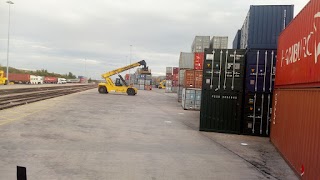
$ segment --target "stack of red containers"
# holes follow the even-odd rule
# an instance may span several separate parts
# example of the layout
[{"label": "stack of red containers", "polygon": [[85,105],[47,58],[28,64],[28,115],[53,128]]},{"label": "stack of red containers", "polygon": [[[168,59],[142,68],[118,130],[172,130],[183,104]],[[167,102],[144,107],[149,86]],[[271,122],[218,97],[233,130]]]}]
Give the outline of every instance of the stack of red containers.
[{"label": "stack of red containers", "polygon": [[271,122],[271,141],[289,163],[296,173],[300,175],[302,179],[320,179],[320,99],[320,0],[311,0],[282,33],[279,38],[278,49],[277,62],[276,66],[277,70],[275,82],[275,87],[273,103],[273,112]]}]

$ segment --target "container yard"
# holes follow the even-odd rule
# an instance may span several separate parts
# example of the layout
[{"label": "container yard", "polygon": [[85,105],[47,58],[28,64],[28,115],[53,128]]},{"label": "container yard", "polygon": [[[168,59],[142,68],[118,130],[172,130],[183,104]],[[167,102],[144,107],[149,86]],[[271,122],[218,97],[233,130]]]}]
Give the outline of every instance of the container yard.
[{"label": "container yard", "polygon": [[[6,40],[7,49],[0,47],[0,179],[153,179],[252,179],[299,180],[320,179],[320,123],[319,119],[320,85],[319,63],[320,59],[320,2],[316,0],[301,0],[286,4],[273,0],[264,5],[259,2],[243,2],[231,7],[228,2],[217,3],[213,6],[209,2],[179,4],[165,1],[149,3],[138,0],[139,10],[128,2],[95,2],[90,4],[83,2],[74,2],[72,8],[88,8],[86,12],[72,10],[69,2],[59,9],[54,2],[49,5],[46,1],[38,4],[42,12],[33,9],[32,16],[26,13],[31,7],[27,2],[5,1],[7,7],[0,6],[0,12],[8,12],[8,28],[0,29],[0,41]],[[35,37],[21,20],[20,15],[30,20],[31,27],[43,27],[33,18],[40,17],[47,22],[47,28],[34,28]],[[53,13],[48,9],[56,9],[56,18],[52,22],[47,13]],[[111,11],[120,7],[122,11]],[[57,27],[65,29],[62,33]]]}]

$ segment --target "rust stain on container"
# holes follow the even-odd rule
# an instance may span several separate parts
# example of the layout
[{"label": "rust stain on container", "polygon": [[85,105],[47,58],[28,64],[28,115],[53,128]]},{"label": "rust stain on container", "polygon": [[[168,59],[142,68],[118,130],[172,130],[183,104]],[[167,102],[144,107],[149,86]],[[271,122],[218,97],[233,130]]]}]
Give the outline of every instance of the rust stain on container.
[{"label": "rust stain on container", "polygon": [[320,179],[320,89],[316,88],[310,89],[277,89],[274,91],[273,112],[271,122],[271,135],[270,137],[272,142],[295,171],[304,179]]}]

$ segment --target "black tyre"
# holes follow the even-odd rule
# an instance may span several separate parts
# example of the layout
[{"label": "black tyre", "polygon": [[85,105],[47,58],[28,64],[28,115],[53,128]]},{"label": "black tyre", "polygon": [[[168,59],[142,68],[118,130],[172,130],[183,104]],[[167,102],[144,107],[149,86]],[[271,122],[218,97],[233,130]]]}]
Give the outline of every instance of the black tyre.
[{"label": "black tyre", "polygon": [[98,89],[99,93],[104,94],[108,93],[107,92],[107,91],[106,87],[102,86],[101,85]]},{"label": "black tyre", "polygon": [[127,94],[133,96],[136,94],[134,89],[132,88],[128,88],[127,90]]},{"label": "black tyre", "polygon": [[6,79],[4,85],[8,85],[9,84],[7,80]]}]

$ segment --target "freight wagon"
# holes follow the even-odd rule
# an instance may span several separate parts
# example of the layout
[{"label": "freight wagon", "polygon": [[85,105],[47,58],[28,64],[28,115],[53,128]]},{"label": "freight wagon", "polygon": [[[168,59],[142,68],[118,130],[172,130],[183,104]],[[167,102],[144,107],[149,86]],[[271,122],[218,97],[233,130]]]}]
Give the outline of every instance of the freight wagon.
[{"label": "freight wagon", "polygon": [[67,81],[66,79],[67,83],[80,83],[80,79],[67,79]]},{"label": "freight wagon", "polygon": [[[9,78],[8,78],[10,82],[12,82],[16,84],[30,84],[30,74],[23,74],[9,73]],[[6,74],[5,76],[7,77]]]},{"label": "freight wagon", "polygon": [[44,79],[44,83],[49,84],[54,84],[58,83],[58,78],[56,77],[45,77]]}]

